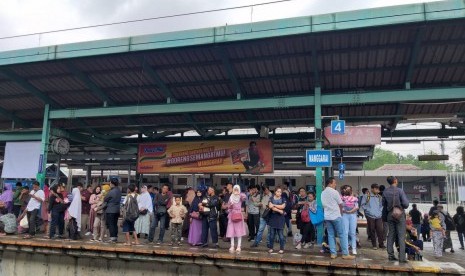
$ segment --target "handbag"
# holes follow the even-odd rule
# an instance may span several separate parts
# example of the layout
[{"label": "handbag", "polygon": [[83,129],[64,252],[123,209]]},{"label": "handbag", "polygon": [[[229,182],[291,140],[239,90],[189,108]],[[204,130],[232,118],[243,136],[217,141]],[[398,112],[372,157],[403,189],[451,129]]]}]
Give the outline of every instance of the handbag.
[{"label": "handbag", "polygon": [[393,200],[393,206],[391,215],[394,220],[399,221],[402,217],[404,214],[404,210],[399,207],[400,205],[399,193],[397,189]]},{"label": "handbag", "polygon": [[310,220],[309,208],[303,208],[303,209],[300,215],[300,218],[303,223],[307,223],[311,221]]},{"label": "handbag", "polygon": [[190,216],[191,218],[196,219],[200,219],[200,213],[195,211],[193,211]]},{"label": "handbag", "polygon": [[243,220],[243,218],[242,213],[236,212],[238,213],[233,213],[231,214],[231,218],[232,222],[239,222]]},{"label": "handbag", "polygon": [[267,205],[263,212],[261,217],[266,220],[270,219],[269,218],[270,213],[270,209]]},{"label": "handbag", "polygon": [[141,215],[146,215],[148,212],[148,210],[146,209],[143,210],[138,213]]},{"label": "handbag", "polygon": [[310,219],[313,225],[317,225],[321,224],[324,220],[324,211],[322,207],[320,206],[316,208],[316,212],[314,214],[308,207],[308,211],[309,213]]},{"label": "handbag", "polygon": [[28,228],[28,221],[27,216],[24,216],[21,220],[19,224],[22,228]]}]

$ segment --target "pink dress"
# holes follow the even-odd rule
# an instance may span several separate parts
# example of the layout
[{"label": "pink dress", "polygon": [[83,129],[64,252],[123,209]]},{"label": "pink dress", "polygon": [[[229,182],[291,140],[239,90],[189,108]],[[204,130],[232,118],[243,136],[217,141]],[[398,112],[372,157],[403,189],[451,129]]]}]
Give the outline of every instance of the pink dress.
[{"label": "pink dress", "polygon": [[241,221],[237,222],[233,222],[231,218],[231,214],[233,213],[237,213],[238,212],[242,214],[242,206],[243,200],[244,202],[246,198],[246,194],[241,193],[240,197],[241,197],[239,202],[235,204],[230,203],[229,209],[228,222],[226,236],[227,238],[240,237],[244,236],[246,235],[246,231],[245,224],[243,218]]}]

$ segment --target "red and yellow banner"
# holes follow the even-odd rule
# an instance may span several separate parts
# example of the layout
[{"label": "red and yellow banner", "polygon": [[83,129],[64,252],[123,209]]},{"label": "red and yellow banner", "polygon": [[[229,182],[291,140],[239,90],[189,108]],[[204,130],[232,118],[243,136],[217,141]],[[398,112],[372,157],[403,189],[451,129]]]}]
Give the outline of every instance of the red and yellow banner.
[{"label": "red and yellow banner", "polygon": [[269,173],[273,172],[273,146],[271,140],[263,139],[255,140],[231,140],[211,141],[189,142],[175,142],[155,143],[139,144],[137,173]]}]

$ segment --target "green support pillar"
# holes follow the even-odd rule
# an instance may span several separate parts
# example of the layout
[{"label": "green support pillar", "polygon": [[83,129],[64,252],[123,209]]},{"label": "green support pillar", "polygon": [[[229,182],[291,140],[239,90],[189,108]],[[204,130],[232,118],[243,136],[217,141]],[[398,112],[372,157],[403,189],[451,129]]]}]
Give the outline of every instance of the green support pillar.
[{"label": "green support pillar", "polygon": [[[322,149],[322,141],[320,135],[322,129],[321,110],[321,88],[316,86],[314,93],[314,100],[315,98],[314,107],[315,112],[314,114],[315,122],[314,122],[316,138],[315,136],[315,149]],[[316,183],[316,188],[317,202],[318,208],[323,208],[321,201],[321,195],[323,188],[323,172],[322,167],[316,167],[315,171]],[[317,244],[321,244],[323,241],[324,227],[322,222],[317,228]]]},{"label": "green support pillar", "polygon": [[45,183],[46,169],[48,150],[49,145],[50,129],[51,122],[49,118],[50,111],[50,107],[48,103],[47,105],[46,103],[44,113],[44,118],[42,131],[41,142],[41,149],[39,165],[38,171],[36,179],[41,185],[42,189]]}]

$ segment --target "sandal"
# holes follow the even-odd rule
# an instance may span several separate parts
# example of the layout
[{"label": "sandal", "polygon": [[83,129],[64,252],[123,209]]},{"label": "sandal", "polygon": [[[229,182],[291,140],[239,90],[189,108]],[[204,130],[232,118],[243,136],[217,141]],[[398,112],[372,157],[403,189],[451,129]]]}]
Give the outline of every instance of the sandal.
[{"label": "sandal", "polygon": [[26,235],[22,238],[25,239],[32,239],[32,236],[30,235]]},{"label": "sandal", "polygon": [[131,246],[131,243],[129,243],[125,242],[124,245],[129,246]]},{"label": "sandal", "polygon": [[237,247],[236,252],[241,252],[241,247]]},{"label": "sandal", "polygon": [[231,247],[229,250],[231,253],[234,252],[234,247]]},{"label": "sandal", "polygon": [[131,242],[132,245],[140,245],[140,243],[138,242]]}]

